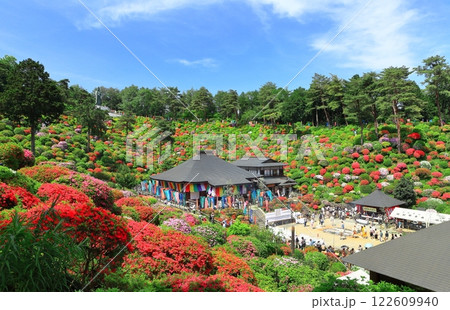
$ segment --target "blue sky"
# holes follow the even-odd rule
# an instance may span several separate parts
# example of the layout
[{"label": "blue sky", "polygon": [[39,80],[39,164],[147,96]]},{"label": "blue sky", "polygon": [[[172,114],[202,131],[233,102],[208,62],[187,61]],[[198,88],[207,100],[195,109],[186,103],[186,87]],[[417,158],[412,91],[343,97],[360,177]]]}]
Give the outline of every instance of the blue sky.
[{"label": "blue sky", "polygon": [[[425,1],[401,0],[162,0],[2,0],[0,14],[0,57],[13,54],[19,61],[29,57],[42,63],[53,79],[58,80],[65,78],[90,90],[100,85],[122,89],[133,84],[142,87],[163,87],[161,83],[144,68],[118,41],[110,32],[96,20],[82,4],[83,2],[166,86],[177,86],[181,91],[204,86],[214,94],[219,90],[235,89],[239,92],[255,90],[269,81],[292,90],[300,86],[308,88],[314,73],[350,78],[353,74],[379,70],[391,66],[418,66],[424,58],[438,54],[450,59],[450,18],[450,2],[443,0]],[[306,64],[305,69],[288,85],[291,80]],[[331,44],[326,44],[347,25]]]}]

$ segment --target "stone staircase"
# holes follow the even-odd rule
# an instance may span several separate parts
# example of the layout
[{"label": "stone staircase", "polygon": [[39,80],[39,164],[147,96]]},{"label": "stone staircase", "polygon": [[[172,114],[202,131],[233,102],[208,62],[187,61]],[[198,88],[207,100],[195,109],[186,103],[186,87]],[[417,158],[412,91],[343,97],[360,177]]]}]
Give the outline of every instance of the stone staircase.
[{"label": "stone staircase", "polygon": [[261,228],[265,228],[266,223],[266,219],[264,211],[257,206],[257,205],[250,206],[251,210],[252,208],[252,213],[254,218],[256,221],[256,225],[257,225]]}]

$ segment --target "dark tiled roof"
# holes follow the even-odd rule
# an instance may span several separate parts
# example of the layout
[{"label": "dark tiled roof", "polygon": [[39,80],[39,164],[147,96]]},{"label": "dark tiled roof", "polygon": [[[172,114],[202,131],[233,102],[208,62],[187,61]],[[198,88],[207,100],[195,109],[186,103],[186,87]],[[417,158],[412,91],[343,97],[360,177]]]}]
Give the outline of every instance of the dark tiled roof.
[{"label": "dark tiled roof", "polygon": [[446,292],[450,291],[450,244],[449,240],[450,232],[450,222],[444,222],[405,236],[345,257],[343,261],[389,277],[393,278],[433,291],[442,292]]},{"label": "dark tiled roof", "polygon": [[231,185],[250,184],[255,177],[253,174],[211,154],[200,152],[200,156],[191,158],[175,167],[162,173],[151,176],[152,179],[180,183],[184,182],[197,183],[202,183],[206,182],[213,186]]},{"label": "dark tiled roof", "polygon": [[284,176],[285,177],[272,177],[262,176],[261,178],[264,182],[266,184],[272,184],[289,185],[293,185],[297,184],[294,180]]},{"label": "dark tiled roof", "polygon": [[244,158],[237,160],[231,163],[233,164],[240,167],[281,167],[285,165],[285,164],[274,161],[274,160],[263,157],[262,158],[256,157],[251,157],[247,158]]},{"label": "dark tiled roof", "polygon": [[385,194],[382,190],[378,189],[376,190],[370,194],[358,200],[351,202],[351,204],[355,205],[370,206],[383,208],[387,208],[395,206],[397,206],[405,204],[406,203],[402,201],[394,198],[386,194]]}]

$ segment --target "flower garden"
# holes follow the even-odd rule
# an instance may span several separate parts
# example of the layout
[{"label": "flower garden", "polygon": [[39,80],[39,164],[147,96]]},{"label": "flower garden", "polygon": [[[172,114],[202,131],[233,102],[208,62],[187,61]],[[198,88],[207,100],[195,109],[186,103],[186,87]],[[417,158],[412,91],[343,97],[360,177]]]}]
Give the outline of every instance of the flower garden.
[{"label": "flower garden", "polygon": [[[250,224],[246,215],[237,209],[204,210],[206,214],[213,213],[216,223],[211,223],[203,217],[186,213],[178,209],[160,204],[154,197],[137,195],[133,188],[152,174],[168,169],[193,156],[193,134],[209,134],[211,138],[200,141],[204,147],[214,147],[214,135],[222,135],[224,142],[221,156],[225,159],[238,159],[246,155],[256,155],[243,134],[256,142],[263,155],[285,163],[285,174],[297,182],[295,188],[302,203],[313,209],[319,209],[330,203],[343,203],[358,199],[380,188],[391,195],[403,176],[413,181],[416,198],[412,208],[431,208],[442,213],[450,213],[450,124],[440,127],[432,123],[402,123],[402,139],[397,138],[395,125],[380,125],[378,135],[369,124],[361,146],[352,126],[330,128],[305,126],[300,124],[278,125],[249,124],[237,127],[218,121],[200,124],[193,122],[172,122],[171,147],[167,141],[161,149],[171,148],[171,157],[152,168],[135,160],[140,155],[137,150],[127,161],[126,136],[115,120],[108,121],[105,138],[92,137],[92,150],[85,153],[86,137],[85,130],[70,117],[62,116],[59,122],[40,129],[36,136],[36,155],[30,152],[30,129],[14,126],[7,119],[0,122],[0,274],[12,276],[0,278],[0,291],[234,291],[247,292],[270,291],[315,291],[330,290],[337,277],[349,271],[335,256],[319,252],[313,247],[294,251],[269,231]],[[340,288],[356,291],[401,290],[402,288],[383,284],[364,287],[354,283],[347,283]],[[145,126],[155,129],[156,121],[150,118],[136,117],[135,130]],[[297,134],[297,139],[289,139],[285,149],[282,134]],[[27,281],[31,276],[22,270],[27,270],[37,277],[35,281]],[[271,209],[279,208],[281,204],[275,201],[270,204]],[[221,221],[234,222],[230,227],[222,227]],[[227,141],[236,138],[235,149]],[[292,209],[300,208],[300,204],[291,204]],[[401,152],[396,152],[399,143]]]}]

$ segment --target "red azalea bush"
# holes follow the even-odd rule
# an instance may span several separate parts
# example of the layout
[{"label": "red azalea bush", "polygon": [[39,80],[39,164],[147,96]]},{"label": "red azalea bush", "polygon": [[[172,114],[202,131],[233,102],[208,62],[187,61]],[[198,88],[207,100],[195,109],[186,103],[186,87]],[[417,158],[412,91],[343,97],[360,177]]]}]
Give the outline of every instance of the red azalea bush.
[{"label": "red azalea bush", "polygon": [[123,197],[115,202],[115,204],[119,207],[127,206],[128,207],[148,206],[150,206],[150,204],[147,200],[146,202],[142,197]]},{"label": "red azalea bush", "polygon": [[22,205],[20,206],[25,209],[29,209],[36,206],[40,206],[42,203],[42,201],[34,195],[26,190],[26,189],[19,187],[12,187],[12,189],[14,193],[18,199],[18,205]]},{"label": "red azalea bush", "polygon": [[94,205],[91,199],[87,195],[80,191],[72,187],[63,184],[47,183],[42,184],[37,193],[37,195],[45,201],[49,201],[50,204],[57,200],[56,204],[65,203],[74,205],[79,204],[85,204],[91,207],[95,206]]},{"label": "red azalea bush", "polygon": [[360,168],[360,164],[357,162],[353,162],[351,166],[353,170],[354,169],[359,169]]},{"label": "red azalea bush", "polygon": [[393,174],[394,179],[397,179],[398,180],[402,178],[403,174],[399,172],[397,172]]},{"label": "red azalea bush", "polygon": [[439,178],[443,176],[444,175],[440,172],[437,171],[433,172],[432,171],[431,175],[436,178]]},{"label": "red azalea bush", "polygon": [[421,137],[421,135],[419,133],[415,132],[412,133],[407,136],[407,137],[411,138],[415,140],[419,140]]},{"label": "red azalea bush", "polygon": [[420,150],[415,150],[413,154],[414,157],[418,159],[424,157],[425,155],[424,151]]},{"label": "red azalea bush", "polygon": [[213,264],[217,269],[217,273],[224,274],[240,278],[249,283],[255,283],[256,281],[253,271],[245,261],[238,257],[225,251],[224,249],[219,249],[214,251],[213,252]]},{"label": "red azalea bush", "polygon": [[114,200],[111,189],[106,182],[97,179],[85,174],[77,173],[74,172],[69,175],[65,175],[61,177],[56,180],[57,183],[65,184],[73,187],[79,190],[84,193],[89,197],[90,197],[96,206],[103,208],[107,210],[114,211]]},{"label": "red azalea bush", "polygon": [[39,165],[31,167],[26,167],[19,170],[20,172],[37,181],[43,183],[50,183],[62,176],[68,175],[73,172],[69,169],[64,167],[54,165],[50,165]]},{"label": "red azalea bush", "polygon": [[123,267],[134,273],[144,273],[151,278],[157,278],[164,274],[169,274],[187,272],[189,273],[198,272],[202,274],[207,274],[211,272],[213,265],[212,257],[207,245],[200,241],[196,238],[173,230],[164,231],[155,225],[144,222],[139,222],[129,221],[128,226],[134,238],[135,252],[126,256]]},{"label": "red azalea bush", "polygon": [[45,220],[39,224],[42,229],[51,229],[61,221],[61,225],[67,229],[67,233],[71,236],[78,242],[85,242],[86,256],[79,271],[83,276],[85,280],[91,279],[108,264],[110,269],[120,263],[122,256],[125,254],[124,247],[129,251],[133,250],[130,244],[131,237],[124,219],[115,215],[104,209],[80,203],[72,206],[67,204],[57,205],[53,208],[54,212],[49,212],[50,206],[32,208],[25,213],[25,217],[35,226],[42,216]]},{"label": "red azalea bush", "polygon": [[195,274],[183,274],[181,275],[178,274],[169,276],[165,283],[172,287],[173,292],[264,292],[259,288],[240,279],[226,274],[219,274],[207,276]]},{"label": "red azalea bush", "polygon": [[349,174],[351,170],[349,169],[351,168],[345,167],[342,169],[342,173],[345,174]]},{"label": "red azalea bush", "polygon": [[17,205],[18,202],[14,192],[13,188],[4,183],[0,183],[0,210],[4,209],[8,209],[12,208]]},{"label": "red azalea bush", "polygon": [[355,189],[354,188],[352,185],[348,184],[349,185],[344,186],[343,191],[345,193],[347,193]]},{"label": "red azalea bush", "polygon": [[377,154],[375,157],[375,161],[379,163],[383,162],[384,158],[384,156],[380,154]]}]

